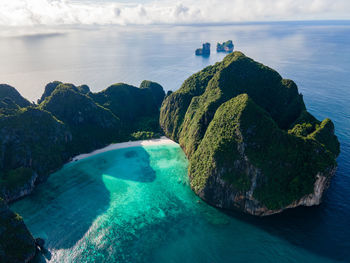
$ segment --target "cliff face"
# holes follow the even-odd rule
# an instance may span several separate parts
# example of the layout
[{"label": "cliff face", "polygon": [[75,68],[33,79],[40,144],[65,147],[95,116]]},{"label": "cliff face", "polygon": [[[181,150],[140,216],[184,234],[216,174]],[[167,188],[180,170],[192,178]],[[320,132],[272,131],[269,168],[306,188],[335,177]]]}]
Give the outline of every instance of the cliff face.
[{"label": "cliff face", "polygon": [[11,202],[30,194],[34,189],[36,180],[38,179],[38,174],[33,171],[33,170],[29,168],[25,168],[21,167],[10,171],[5,173],[8,175],[3,177],[3,185],[1,191],[1,195],[6,202]]},{"label": "cliff face", "polygon": [[122,83],[117,83],[98,93],[90,93],[89,96],[97,103],[105,108],[110,110],[114,115],[119,117],[121,121],[121,128],[124,139],[129,139],[129,134],[133,132],[142,131],[160,132],[159,123],[159,109],[165,94],[163,87],[156,83],[148,81],[142,81],[140,88],[139,88]]},{"label": "cliff face", "polygon": [[31,103],[20,95],[20,94],[16,89],[9,85],[5,84],[0,84],[0,100],[5,99],[5,98],[10,99],[16,104],[21,107],[26,107],[31,105]]},{"label": "cliff face", "polygon": [[232,40],[227,40],[229,41],[224,42],[221,44],[222,43],[217,43],[217,52],[225,52],[229,53],[233,52],[234,46]]},{"label": "cliff face", "polygon": [[201,48],[196,49],[195,54],[195,55],[200,56],[209,56],[210,54],[210,43],[205,43],[201,46],[203,47]]},{"label": "cliff face", "polygon": [[34,186],[35,180],[44,180],[48,174],[58,169],[65,162],[69,159],[69,154],[64,151],[71,138],[71,134],[67,127],[63,123],[59,121],[51,114],[37,108],[30,107],[26,108],[22,108],[7,114],[0,114],[0,192],[6,201],[11,201],[30,193]]},{"label": "cliff face", "polygon": [[80,91],[79,87],[69,84],[60,84],[55,89],[50,96],[45,99],[40,105],[40,108],[49,112],[66,125],[72,133],[72,140],[66,149],[71,156],[84,152],[88,152],[105,145],[120,137],[120,121],[118,117],[114,115],[111,111],[101,106],[91,99],[91,98]]},{"label": "cliff face", "polygon": [[0,199],[0,262],[9,263],[18,263],[29,262],[35,256],[36,250],[35,240],[30,233],[23,222],[22,218],[17,214],[13,213],[7,206],[4,201]]},{"label": "cliff face", "polygon": [[146,81],[141,84],[142,88],[138,88],[124,84],[116,84],[99,93],[91,93],[87,85],[77,86],[56,81],[47,85],[38,105],[32,105],[19,94],[13,87],[6,85],[0,85],[0,262],[28,262],[34,257],[36,246],[33,238],[25,226],[21,217],[10,210],[6,204],[31,193],[37,183],[43,181],[72,157],[77,154],[91,151],[111,143],[129,139],[134,131],[149,137],[160,130],[158,121],[160,104],[165,94],[163,88],[157,83]]},{"label": "cliff face", "polygon": [[149,91],[151,93],[154,100],[155,104],[159,109],[165,97],[165,92],[162,86],[155,82],[150,81],[148,80],[144,80],[140,85],[140,89],[144,89]]},{"label": "cliff face", "polygon": [[160,130],[158,121],[160,101],[164,96],[163,88],[157,83],[145,81],[141,84],[142,88],[138,88],[124,84],[116,84],[99,93],[91,93],[87,85],[77,86],[70,84],[66,84],[57,81],[47,84],[39,105],[32,105],[26,100],[13,88],[7,85],[0,85],[0,194],[8,203],[30,193],[36,184],[45,180],[47,176],[58,169],[73,156],[82,153],[91,151],[111,143],[130,139],[132,132],[146,133],[152,135]]},{"label": "cliff face", "polygon": [[292,81],[282,79],[277,72],[246,57],[242,53],[236,52],[227,56],[224,61],[206,69],[189,78],[180,89],[166,98],[161,109],[160,123],[167,135],[179,142],[189,159],[189,175],[192,189],[203,199],[214,206],[229,209],[235,208],[254,215],[267,215],[280,212],[285,209],[302,205],[310,206],[319,204],[324,191],[328,186],[336,166],[335,158],[339,153],[339,143],[334,134],[334,126],[329,119],[320,122],[307,112],[302,97],[298,92],[296,86]]}]

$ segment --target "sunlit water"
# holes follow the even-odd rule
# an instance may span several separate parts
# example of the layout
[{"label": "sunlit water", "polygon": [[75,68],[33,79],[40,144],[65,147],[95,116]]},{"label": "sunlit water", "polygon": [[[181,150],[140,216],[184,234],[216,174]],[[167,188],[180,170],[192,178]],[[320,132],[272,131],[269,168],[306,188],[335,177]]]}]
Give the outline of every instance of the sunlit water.
[{"label": "sunlit water", "polygon": [[206,66],[222,59],[224,55],[213,52],[210,58],[194,57],[194,50],[204,41],[216,42],[232,39],[237,49],[280,72],[283,77],[292,79],[297,83],[309,110],[320,119],[329,117],[335,122],[337,134],[341,143],[341,154],[338,159],[338,170],[322,205],[318,207],[295,209],[276,216],[264,218],[256,218],[236,213],[225,214],[199,201],[189,188],[186,169],[187,162],[180,148],[170,145],[123,149],[106,153],[67,165],[34,191],[33,195],[13,204],[12,208],[21,214],[33,234],[45,238],[50,252],[45,256],[53,261],[82,262],[300,262],[350,262],[350,83],[349,79],[350,59],[350,22],[309,23],[301,22],[246,25],[215,26],[99,28],[68,29],[55,34],[28,36],[0,37],[0,83],[8,82],[18,88],[23,95],[34,100],[40,96],[46,83],[55,79],[79,84],[86,83],[96,92],[115,82],[125,82],[137,85],[142,79],[158,80],[166,89],[176,90],[189,75]]}]

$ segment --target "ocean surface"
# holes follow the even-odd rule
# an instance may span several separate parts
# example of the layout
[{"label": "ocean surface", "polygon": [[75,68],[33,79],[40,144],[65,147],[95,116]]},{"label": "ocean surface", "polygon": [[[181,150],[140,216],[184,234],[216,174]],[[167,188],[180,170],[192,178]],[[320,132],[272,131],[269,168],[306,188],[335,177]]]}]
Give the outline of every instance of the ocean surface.
[{"label": "ocean surface", "polygon": [[[309,111],[321,120],[328,117],[334,121],[337,135],[341,143],[341,153],[338,159],[339,168],[325,197],[324,203],[318,207],[293,209],[276,216],[257,218],[234,212],[229,213],[215,209],[198,200],[189,188],[187,176],[187,161],[181,149],[175,145],[147,146],[112,151],[69,164],[51,176],[47,182],[37,187],[32,195],[12,205],[12,209],[20,213],[34,235],[45,238],[49,252],[37,261],[64,262],[185,262],[197,263],[249,262],[350,262],[350,22],[287,22],[281,23],[187,26],[162,26],[51,28],[39,28],[37,35],[25,29],[14,32],[5,28],[0,28],[0,83],[12,84],[27,98],[34,100],[40,97],[47,82],[57,80],[79,84],[88,84],[93,91],[99,91],[116,82],[124,82],[138,86],[144,78],[159,82],[167,90],[176,90],[187,77],[206,66],[222,59],[225,55],[215,53],[215,44],[232,38],[236,49],[275,69],[285,78],[293,79],[297,84]],[[193,51],[205,41],[212,42],[212,55],[208,58],[196,57]]]}]

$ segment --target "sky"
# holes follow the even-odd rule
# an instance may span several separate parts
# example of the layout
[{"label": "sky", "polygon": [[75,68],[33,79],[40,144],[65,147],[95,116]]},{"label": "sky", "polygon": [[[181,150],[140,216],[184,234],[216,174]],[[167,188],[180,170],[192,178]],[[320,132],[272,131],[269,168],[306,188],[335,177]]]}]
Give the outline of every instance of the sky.
[{"label": "sky", "polygon": [[94,25],[115,24],[119,25],[140,24],[188,24],[211,23],[222,23],[264,21],[299,20],[350,20],[350,0],[344,0],[177,0],[137,0],[133,1],[121,0],[0,0],[0,26],[21,26],[44,25]]}]

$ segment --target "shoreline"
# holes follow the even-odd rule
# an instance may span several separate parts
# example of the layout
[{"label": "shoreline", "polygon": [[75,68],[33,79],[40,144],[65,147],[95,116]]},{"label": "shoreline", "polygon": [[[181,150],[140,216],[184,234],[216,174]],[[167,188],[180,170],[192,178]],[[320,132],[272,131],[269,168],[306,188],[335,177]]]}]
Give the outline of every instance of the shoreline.
[{"label": "shoreline", "polygon": [[132,141],[117,143],[113,143],[103,148],[95,150],[89,153],[86,153],[78,155],[72,158],[68,163],[76,162],[76,161],[84,159],[98,154],[114,150],[141,146],[161,145],[172,144],[178,144],[165,136],[160,137],[162,138],[156,139],[144,140]]}]

